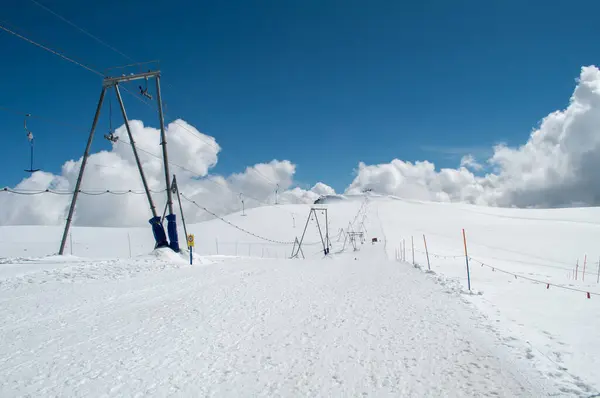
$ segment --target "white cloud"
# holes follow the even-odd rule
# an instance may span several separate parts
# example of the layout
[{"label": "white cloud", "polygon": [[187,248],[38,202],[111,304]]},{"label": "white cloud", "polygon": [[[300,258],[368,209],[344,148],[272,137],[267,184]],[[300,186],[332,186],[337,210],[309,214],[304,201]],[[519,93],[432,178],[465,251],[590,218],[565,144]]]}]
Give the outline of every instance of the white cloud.
[{"label": "white cloud", "polygon": [[335,190],[331,187],[321,182],[316,183],[311,189],[311,191],[321,196],[330,195],[334,195],[336,194]]},{"label": "white cloud", "polygon": [[433,164],[427,161],[411,163],[395,159],[391,163],[375,165],[367,165],[361,162],[357,171],[357,176],[345,192],[352,194],[357,194],[369,188],[375,192],[422,200],[447,202],[452,201],[469,201],[476,192],[476,178],[471,172],[464,168],[458,169],[443,169],[437,173]]},{"label": "white cloud", "polygon": [[[471,171],[481,171],[481,164],[472,156],[464,156],[458,169],[437,169],[429,161],[407,162],[395,158],[389,163],[370,165],[359,163],[355,178],[346,191],[350,193],[359,193],[366,189],[381,193],[417,199],[447,202],[464,202],[491,206],[548,207],[579,205],[600,205],[600,73],[597,67],[583,67],[567,109],[552,112],[544,118],[525,144],[517,148],[500,145],[493,147],[493,153],[485,162],[491,172],[481,177]],[[217,163],[220,148],[214,138],[203,134],[182,120],[167,125],[169,159],[185,168],[171,167],[171,173],[177,174],[180,189],[187,196],[220,214],[241,210],[242,198],[246,208],[275,203],[275,185],[279,185],[277,201],[281,203],[312,203],[321,195],[335,193],[331,187],[319,182],[310,190],[292,188],[296,165],[287,160],[256,164],[239,173],[228,176],[212,176],[203,179]],[[101,196],[81,195],[77,206],[75,224],[107,226],[146,225],[150,212],[145,195]],[[143,190],[130,146],[121,140],[111,150],[91,154],[81,190]],[[0,198],[0,224],[34,224],[59,225],[64,223],[71,196],[46,194],[29,196],[2,194]],[[160,156],[154,157],[140,150],[140,155],[149,185],[153,190],[163,190],[165,185],[158,129],[146,127],[140,121],[131,121],[132,133],[139,147]],[[73,190],[80,165],[80,160],[65,162],[59,175],[38,171],[17,185],[16,189],[41,190],[48,189]],[[189,223],[208,218],[205,212],[184,201],[184,210]],[[158,213],[162,214],[167,195],[153,193]],[[119,136],[126,138],[126,133],[122,127],[116,131]]]},{"label": "white cloud", "polygon": [[[247,168],[244,172],[226,176],[211,176],[207,178],[210,169],[216,165],[220,148],[214,138],[203,134],[182,120],[177,120],[167,126],[166,131],[170,162],[183,167],[170,166],[170,174],[176,174],[180,190],[188,197],[218,214],[224,214],[241,210],[242,198],[246,208],[275,203],[275,185],[279,185],[278,203],[309,203],[314,201],[317,194],[297,188],[290,190],[296,166],[287,160],[257,164]],[[81,191],[143,191],[143,187],[125,128],[121,126],[115,133],[122,138],[108,151],[102,151],[90,155],[81,187]],[[81,194],[78,199],[74,221],[74,225],[99,226],[145,226],[151,215],[148,201],[144,194],[110,195],[89,196]],[[3,193],[0,197],[0,224],[32,224],[59,225],[64,224],[71,196],[46,194],[30,196],[20,196]],[[139,155],[150,190],[160,191],[166,188],[161,151],[159,129],[144,126],[142,122],[131,120],[132,135],[139,149]],[[60,175],[43,172],[34,173],[17,185],[14,189],[27,190],[41,190],[50,189],[66,191],[74,189],[81,161],[67,161],[62,167]],[[184,211],[188,223],[212,217],[189,202],[183,201]],[[162,215],[166,201],[166,192],[152,194],[157,214]],[[239,192],[244,193],[240,199]]]},{"label": "white cloud", "polygon": [[434,165],[428,161],[412,163],[394,159],[391,163],[375,165],[359,164],[356,177],[346,191],[353,193],[368,188],[384,193],[419,199],[442,201],[456,201],[499,206],[538,207],[552,207],[578,205],[600,205],[600,175],[598,171],[600,164],[600,70],[594,66],[582,68],[577,86],[566,109],[554,112],[545,117],[524,145],[515,149],[499,144],[493,148],[493,154],[487,161],[494,172],[481,177],[475,176],[467,167],[477,171],[479,165],[472,158],[463,157],[460,168],[436,171]]},{"label": "white cloud", "polygon": [[483,169],[483,166],[479,163],[476,160],[473,155],[469,154],[462,157],[460,163],[460,167],[470,168],[471,169],[475,171],[479,171]]}]

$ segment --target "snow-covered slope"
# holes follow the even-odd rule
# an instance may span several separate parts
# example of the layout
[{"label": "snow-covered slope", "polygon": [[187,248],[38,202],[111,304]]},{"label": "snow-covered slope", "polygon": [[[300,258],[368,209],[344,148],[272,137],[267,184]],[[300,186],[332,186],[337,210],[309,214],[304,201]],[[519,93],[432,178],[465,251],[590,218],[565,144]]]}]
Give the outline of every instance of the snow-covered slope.
[{"label": "snow-covered slope", "polygon": [[[594,341],[600,322],[600,291],[595,274],[600,251],[594,244],[600,236],[600,209],[520,210],[418,202],[372,195],[354,196],[317,206],[328,208],[328,225],[333,247],[329,258],[323,258],[320,237],[313,219],[307,227],[304,250],[307,260],[288,260],[294,239],[301,236],[311,206],[293,205],[258,208],[224,217],[232,225],[218,219],[187,227],[197,237],[194,266],[187,265],[187,255],[153,250],[150,228],[74,228],[66,250],[74,255],[41,257],[57,252],[61,229],[50,227],[0,227],[0,395],[137,395],[323,395],[466,396],[481,395],[518,396],[590,396],[599,390],[600,345]],[[344,239],[349,223],[353,230],[366,232],[367,241],[355,253]],[[467,233],[473,294],[468,295],[462,229]],[[422,237],[426,235],[432,272],[428,272]],[[579,257],[578,281],[568,275]],[[411,266],[413,237],[418,268]],[[586,279],[581,281],[584,257],[587,252]],[[550,288],[522,277],[554,283]],[[407,262],[393,261],[405,253]],[[322,228],[325,215],[318,212]],[[373,236],[381,241],[371,245]]]},{"label": "snow-covered slope", "polygon": [[[590,394],[600,388],[600,343],[597,338],[597,331],[600,326],[600,285],[598,279],[600,249],[596,243],[600,237],[600,208],[582,208],[538,210],[487,208],[469,205],[428,203],[388,199],[378,202],[379,217],[386,233],[388,255],[394,258],[404,242],[407,262],[412,262],[412,239],[415,249],[415,262],[424,269],[428,269],[423,234],[427,241],[432,277],[456,290],[466,291],[468,286],[462,229],[465,229],[470,260],[470,275],[473,292],[480,295],[466,296],[495,326],[495,332],[504,338],[514,355],[526,357],[550,378],[554,379],[565,391],[575,394]],[[587,255],[585,280],[582,266]],[[577,279],[574,274],[577,262]]]}]

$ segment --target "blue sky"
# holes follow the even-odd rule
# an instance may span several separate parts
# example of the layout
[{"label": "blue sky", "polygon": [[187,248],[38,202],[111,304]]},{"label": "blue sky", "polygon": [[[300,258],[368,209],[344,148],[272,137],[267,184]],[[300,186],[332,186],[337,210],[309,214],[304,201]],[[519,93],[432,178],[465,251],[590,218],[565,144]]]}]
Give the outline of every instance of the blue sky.
[{"label": "blue sky", "polygon": [[[457,167],[463,154],[485,155],[494,143],[522,144],[542,117],[567,105],[581,66],[598,63],[596,40],[600,33],[596,18],[600,4],[586,0],[573,5],[549,1],[430,1],[412,2],[386,1],[260,1],[187,2],[175,0],[155,5],[136,0],[93,3],[67,0],[37,0],[139,62],[159,59],[163,77],[163,94],[169,116],[183,118],[203,132],[215,137],[223,149],[214,172],[228,174],[255,163],[287,158],[298,165],[296,181],[311,185],[320,180],[341,191],[351,182],[357,162],[376,163],[394,159],[434,161],[437,167]],[[22,130],[23,110],[52,120],[32,119],[28,125],[36,136],[37,166],[56,173],[64,161],[81,157],[101,85],[101,78],[6,33],[0,31],[0,46],[5,56],[0,64],[0,106],[12,108],[15,114],[0,109],[0,166],[3,171],[0,185],[14,185],[27,175],[22,170],[28,166],[28,144]],[[101,45],[28,0],[1,0],[0,23],[99,70],[128,63],[127,59]],[[130,116],[157,127],[155,114],[128,96],[124,96]],[[109,148],[100,134],[93,149]],[[101,118],[99,133],[108,131],[108,118]]]}]

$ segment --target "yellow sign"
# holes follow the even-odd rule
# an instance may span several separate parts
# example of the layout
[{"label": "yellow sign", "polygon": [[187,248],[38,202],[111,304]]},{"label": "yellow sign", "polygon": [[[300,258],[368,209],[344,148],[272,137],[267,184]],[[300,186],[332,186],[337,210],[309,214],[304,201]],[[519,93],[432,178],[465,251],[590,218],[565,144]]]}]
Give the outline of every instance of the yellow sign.
[{"label": "yellow sign", "polygon": [[194,236],[193,234],[189,234],[187,239],[188,247],[194,247]]}]

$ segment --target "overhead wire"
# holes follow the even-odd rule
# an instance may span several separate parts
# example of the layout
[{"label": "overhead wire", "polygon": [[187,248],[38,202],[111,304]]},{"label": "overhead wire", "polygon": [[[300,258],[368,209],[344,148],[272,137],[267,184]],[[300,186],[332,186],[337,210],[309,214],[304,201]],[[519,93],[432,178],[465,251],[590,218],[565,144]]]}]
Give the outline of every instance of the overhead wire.
[{"label": "overhead wire", "polygon": [[84,29],[80,27],[61,15],[35,0],[29,0],[34,4],[55,16],[93,39],[99,43],[122,56],[131,61],[135,61],[127,55],[105,42],[96,36],[90,33]]},{"label": "overhead wire", "polygon": [[[0,28],[13,35],[32,44],[79,66],[97,75],[105,77],[102,73],[89,66],[68,57],[63,54],[15,32],[1,25]],[[195,133],[184,125],[175,120],[173,123],[177,124],[194,137],[203,141],[214,148],[218,149],[215,145]],[[127,87],[123,87],[124,91],[128,93],[148,106],[152,106],[148,102],[131,92]],[[278,185],[275,183],[255,168],[252,168],[253,171],[267,181],[269,181],[275,185]],[[170,162],[168,163],[197,175],[201,175],[185,167]],[[245,196],[262,204],[271,205],[271,204],[260,200],[244,193]],[[148,151],[139,149],[153,156],[157,156]],[[209,179],[208,180],[221,186],[223,185]],[[43,5],[43,7],[50,11],[51,10]],[[66,21],[66,18],[62,17],[60,18]],[[82,28],[76,27],[81,30],[84,31]],[[287,213],[292,213],[286,210],[285,210]],[[70,23],[74,26],[77,25]]]},{"label": "overhead wire", "polygon": [[[106,75],[89,66],[75,60],[61,53],[39,43],[7,28],[1,25],[0,28],[11,34],[39,47],[81,67],[97,75],[104,77]],[[134,62],[134,59],[112,46],[97,37],[46,6],[34,0],[29,0],[32,2],[83,33],[87,35],[106,47],[129,60]],[[196,139],[200,139],[215,149],[218,149],[215,145],[208,141],[203,139],[190,130],[185,126],[179,123],[175,120],[174,122],[192,134]],[[150,105],[147,101],[131,92],[127,87],[123,86],[124,90],[146,105]],[[146,64],[144,63],[135,63],[126,66],[132,66]],[[115,68],[110,68],[107,70],[114,69]],[[169,116],[165,113],[167,117]]]},{"label": "overhead wire", "polygon": [[[0,29],[12,35],[38,47],[99,76],[105,77],[105,75],[91,67],[51,48],[24,36],[0,24]],[[31,0],[33,3],[51,13],[108,48],[133,61],[133,59],[85,30],[81,28],[37,1]],[[267,238],[260,236],[242,228],[226,220],[194,201],[181,194],[182,197],[208,213],[236,228],[241,231],[266,241],[282,244],[292,244],[295,242],[285,242]],[[56,191],[48,189],[40,191],[14,190],[6,187],[1,191],[21,195],[33,195],[46,194],[69,195],[74,192],[69,191]],[[98,195],[111,194],[115,195],[130,194],[143,194],[146,192],[135,192],[130,190],[121,192],[108,190],[101,192],[95,192],[80,190],[78,192],[85,195]],[[209,145],[218,150],[217,146],[199,136],[175,119],[174,123],[178,125],[191,134],[195,139],[201,139]],[[255,168],[251,169],[262,178],[267,181],[279,187],[278,185]],[[129,91],[127,87],[123,87],[124,91],[129,93],[137,99],[142,101],[145,105],[150,106],[148,102]],[[180,165],[172,164],[194,174],[198,174],[191,170]],[[253,199],[260,203],[268,204],[250,196],[251,195],[243,194],[248,198]],[[152,156],[157,156],[150,152],[140,148],[144,152]],[[216,183],[209,179],[207,180]],[[102,165],[95,165],[102,167]],[[165,190],[158,192],[165,192]]]},{"label": "overhead wire", "polygon": [[93,73],[98,75],[103,76],[103,74],[86,65],[71,58],[63,54],[41,44],[18,33],[0,24],[0,28],[8,33],[13,35],[19,38],[47,51],[65,60],[81,67]]},{"label": "overhead wire", "polygon": [[[130,61],[135,62],[121,67],[121,68],[146,64],[159,61],[142,62],[136,63],[133,58],[89,32],[60,14],[35,0],[29,0],[34,4],[48,12],[78,30],[82,33],[90,37],[100,44]],[[171,121],[178,125],[197,139],[200,139],[217,151],[218,149],[211,141],[207,140],[202,137],[197,135],[183,124],[179,123],[177,118]],[[278,184],[258,170],[254,167],[253,172],[254,172],[263,179],[275,186]],[[149,106],[151,105],[144,99],[126,90],[129,94],[133,95],[136,99]],[[85,68],[99,75],[103,76],[105,75],[90,67],[80,64]],[[59,53],[45,47],[41,47],[58,55]],[[169,118],[169,117],[166,111],[164,113],[165,117]],[[22,38],[28,41],[33,42],[23,36]],[[116,68],[110,68],[105,71],[111,70]]]}]

